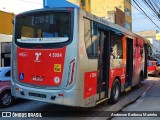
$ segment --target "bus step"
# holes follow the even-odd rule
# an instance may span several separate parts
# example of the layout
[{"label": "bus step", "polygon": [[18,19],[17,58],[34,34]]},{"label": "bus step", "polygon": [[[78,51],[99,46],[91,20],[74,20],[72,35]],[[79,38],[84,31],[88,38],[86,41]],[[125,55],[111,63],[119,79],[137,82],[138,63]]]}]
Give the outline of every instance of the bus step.
[{"label": "bus step", "polygon": [[96,102],[96,105],[101,103],[109,99],[110,98],[105,98]]},{"label": "bus step", "polygon": [[125,92],[127,92],[131,90],[131,87],[127,87],[125,90]]}]

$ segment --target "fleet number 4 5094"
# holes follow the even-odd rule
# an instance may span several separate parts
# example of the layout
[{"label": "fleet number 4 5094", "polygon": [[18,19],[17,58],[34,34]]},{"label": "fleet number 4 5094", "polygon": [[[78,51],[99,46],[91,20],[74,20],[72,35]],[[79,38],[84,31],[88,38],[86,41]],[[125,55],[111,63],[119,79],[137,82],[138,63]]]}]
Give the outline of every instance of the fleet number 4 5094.
[{"label": "fleet number 4 5094", "polygon": [[62,53],[49,53],[49,57],[55,57],[53,58],[58,57],[62,57]]}]

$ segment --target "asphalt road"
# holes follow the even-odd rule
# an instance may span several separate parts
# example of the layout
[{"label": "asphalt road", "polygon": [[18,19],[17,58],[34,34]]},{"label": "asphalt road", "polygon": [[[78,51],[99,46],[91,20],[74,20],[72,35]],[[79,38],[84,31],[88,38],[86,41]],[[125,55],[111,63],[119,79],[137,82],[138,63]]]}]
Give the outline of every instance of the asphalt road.
[{"label": "asphalt road", "polygon": [[[106,102],[98,105],[96,107],[88,108],[78,108],[63,106],[51,104],[46,103],[42,102],[25,100],[17,100],[15,104],[12,106],[8,108],[6,108],[0,109],[1,112],[7,111],[10,112],[10,111],[12,112],[16,111],[21,112],[30,111],[35,112],[50,111],[51,114],[53,110],[54,111],[58,111],[62,113],[62,115],[66,113],[65,112],[71,111],[70,113],[70,117],[59,117],[61,116],[55,117],[50,117],[34,118],[30,117],[32,118],[0,118],[0,119],[5,120],[5,119],[10,120],[16,119],[17,120],[25,119],[26,120],[33,120],[38,119],[45,120],[56,119],[61,120],[65,119],[71,120],[69,119],[75,120],[73,119],[80,120],[92,120],[90,119],[96,120],[103,119],[101,120],[111,119],[111,117],[106,115],[108,112],[109,111],[119,111],[130,104],[134,102],[150,87],[151,87],[152,83],[150,83],[150,80],[147,80],[143,82],[140,88],[134,88],[130,91],[126,93],[122,93],[118,103],[111,105]],[[55,112],[51,115],[54,116]],[[84,112],[86,116],[83,116]],[[77,117],[72,117],[72,116],[76,116]],[[81,117],[82,116],[84,117]]]},{"label": "asphalt road", "polygon": [[[131,113],[137,113],[134,115],[138,115],[141,117],[115,117],[111,120],[160,120],[160,81],[160,77],[150,77],[148,81],[147,79],[147,83],[151,86],[145,91],[144,91],[143,95],[134,103],[128,106],[121,110],[123,111],[118,113],[122,114],[120,113],[125,114],[127,112],[134,111]],[[158,116],[159,114],[159,117],[156,116]]]}]

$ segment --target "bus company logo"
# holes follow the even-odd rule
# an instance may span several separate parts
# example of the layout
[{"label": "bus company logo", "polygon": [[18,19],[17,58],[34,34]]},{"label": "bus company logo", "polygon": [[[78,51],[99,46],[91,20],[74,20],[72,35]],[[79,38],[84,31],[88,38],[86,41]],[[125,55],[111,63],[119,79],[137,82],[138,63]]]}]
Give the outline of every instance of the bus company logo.
[{"label": "bus company logo", "polygon": [[34,62],[41,62],[39,59],[42,54],[41,52],[38,53],[37,51],[35,54],[36,60],[35,58]]},{"label": "bus company logo", "polygon": [[19,53],[19,56],[23,57],[27,57],[28,55],[28,53],[26,52],[23,52]]}]

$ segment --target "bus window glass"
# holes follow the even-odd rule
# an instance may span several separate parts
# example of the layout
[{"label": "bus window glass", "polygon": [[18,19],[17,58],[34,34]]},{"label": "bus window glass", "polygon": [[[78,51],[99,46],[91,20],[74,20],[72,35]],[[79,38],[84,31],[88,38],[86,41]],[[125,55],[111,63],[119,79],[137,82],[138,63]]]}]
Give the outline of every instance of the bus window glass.
[{"label": "bus window glass", "polygon": [[117,49],[117,54],[116,58],[118,59],[122,59],[123,58],[123,54],[122,43],[122,36],[120,35],[116,35],[116,39]]},{"label": "bus window glass", "polygon": [[37,34],[37,38],[41,38],[42,34],[42,30],[40,29],[38,29]]},{"label": "bus window glass", "polygon": [[33,38],[34,34],[34,29],[30,27],[24,26],[23,25],[21,33],[24,39],[25,38]]},{"label": "bus window glass", "polygon": [[148,66],[153,66],[152,62],[148,62]]},{"label": "bus window glass", "polygon": [[123,51],[122,47],[123,49],[122,44],[122,36],[114,33],[111,34],[115,34],[111,36],[111,52],[113,53],[111,53],[113,57],[111,58],[118,59],[123,59]]},{"label": "bus window glass", "polygon": [[86,48],[86,49],[88,56],[92,56],[92,47],[91,34],[91,21],[87,19],[84,19],[84,37]]},{"label": "bus window glass", "polygon": [[18,17],[17,22],[18,23],[16,27],[17,34],[16,37],[18,42],[21,43],[54,43],[65,42],[69,40],[71,28],[70,25],[71,20],[70,13],[68,12],[58,12],[48,13],[43,12],[45,13],[34,14],[30,14],[25,16],[22,16]]},{"label": "bus window glass", "polygon": [[88,57],[88,58],[92,59],[90,58],[96,58],[94,59],[98,58],[98,36],[97,27],[95,23],[93,23],[93,21],[84,18],[84,39],[87,53]]}]

